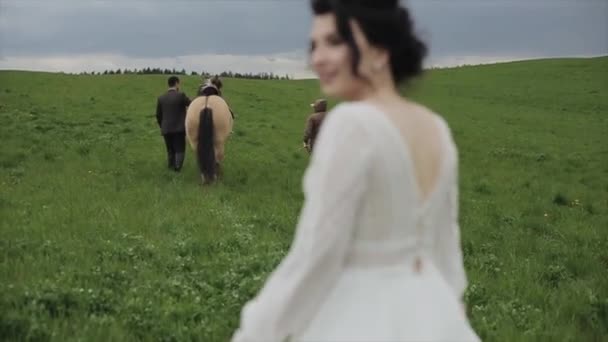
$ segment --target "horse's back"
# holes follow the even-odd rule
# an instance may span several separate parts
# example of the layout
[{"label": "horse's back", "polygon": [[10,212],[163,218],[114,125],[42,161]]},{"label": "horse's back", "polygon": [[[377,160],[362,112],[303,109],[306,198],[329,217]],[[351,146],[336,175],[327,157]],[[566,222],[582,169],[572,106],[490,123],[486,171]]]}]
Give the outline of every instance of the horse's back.
[{"label": "horse's back", "polygon": [[186,133],[192,148],[195,149],[198,141],[198,136],[200,116],[201,111],[207,106],[212,109],[212,113],[215,133],[216,143],[223,143],[230,133],[232,129],[232,116],[228,105],[222,97],[213,95],[214,96],[204,97],[205,96],[198,97],[192,101],[188,108],[186,116]]}]

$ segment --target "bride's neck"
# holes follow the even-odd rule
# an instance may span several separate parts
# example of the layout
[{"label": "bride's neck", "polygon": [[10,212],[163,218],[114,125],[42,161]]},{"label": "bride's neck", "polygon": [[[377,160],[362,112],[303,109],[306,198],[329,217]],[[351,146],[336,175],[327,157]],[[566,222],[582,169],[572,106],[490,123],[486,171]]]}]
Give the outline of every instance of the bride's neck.
[{"label": "bride's neck", "polygon": [[358,97],[358,100],[363,101],[375,103],[389,103],[403,100],[403,97],[399,93],[393,82],[377,82],[376,84],[372,84],[365,89]]}]

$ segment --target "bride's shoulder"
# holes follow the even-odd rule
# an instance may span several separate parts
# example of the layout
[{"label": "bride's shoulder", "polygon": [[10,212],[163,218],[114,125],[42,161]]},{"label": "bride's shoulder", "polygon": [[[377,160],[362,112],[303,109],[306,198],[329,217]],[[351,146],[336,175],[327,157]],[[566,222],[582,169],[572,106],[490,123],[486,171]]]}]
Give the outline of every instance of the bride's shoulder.
[{"label": "bride's shoulder", "polygon": [[342,102],[335,106],[330,112],[331,114],[335,114],[335,116],[349,115],[354,117],[358,117],[371,110],[365,103],[361,102]]},{"label": "bride's shoulder", "polygon": [[329,111],[325,119],[325,123],[323,125],[331,128],[340,129],[362,127],[364,127],[368,116],[366,113],[371,110],[361,103],[357,102],[344,102],[337,105]]},{"label": "bride's shoulder", "polygon": [[432,109],[424,105],[414,102],[410,102],[412,109],[417,111],[431,118],[439,127],[443,134],[447,135],[451,140],[452,136],[452,131],[450,126],[447,120],[443,116]]}]

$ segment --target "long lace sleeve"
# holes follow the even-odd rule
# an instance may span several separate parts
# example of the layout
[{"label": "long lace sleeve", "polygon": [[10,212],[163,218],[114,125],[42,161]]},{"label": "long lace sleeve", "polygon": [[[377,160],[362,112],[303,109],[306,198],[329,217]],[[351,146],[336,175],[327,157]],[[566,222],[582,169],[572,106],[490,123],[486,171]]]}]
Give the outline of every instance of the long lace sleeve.
[{"label": "long lace sleeve", "polygon": [[233,336],[233,342],[256,341],[281,341],[293,333],[301,331],[312,317],[326,294],[330,291],[337,278],[345,256],[356,220],[358,209],[366,188],[366,174],[368,170],[371,145],[366,137],[365,126],[361,118],[357,119],[357,112],[347,105],[340,105],[333,112],[328,114],[327,121],[322,127],[317,148],[304,178],[305,203],[301,212],[294,241],[286,257],[271,275],[256,297],[246,304],[241,314],[240,326]]},{"label": "long lace sleeve", "polygon": [[464,268],[460,234],[459,215],[459,200],[458,177],[458,160],[457,153],[454,147],[454,158],[452,166],[452,176],[450,179],[447,200],[447,204],[445,214],[447,214],[445,228],[437,232],[437,237],[435,253],[436,263],[440,271],[454,291],[457,297],[461,299],[467,286],[467,278]]}]

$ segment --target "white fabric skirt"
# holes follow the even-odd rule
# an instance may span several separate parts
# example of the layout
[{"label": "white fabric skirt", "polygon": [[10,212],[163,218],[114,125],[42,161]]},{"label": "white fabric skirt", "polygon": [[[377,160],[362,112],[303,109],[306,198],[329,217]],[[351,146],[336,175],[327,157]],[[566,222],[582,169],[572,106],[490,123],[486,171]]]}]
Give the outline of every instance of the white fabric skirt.
[{"label": "white fabric skirt", "polygon": [[394,266],[367,268],[346,268],[335,287],[331,291],[315,316],[304,331],[294,337],[290,341],[469,341],[479,341],[478,337],[472,329],[466,317],[460,302],[436,269],[431,263],[425,263],[420,273],[415,273],[413,269],[403,266]]}]

